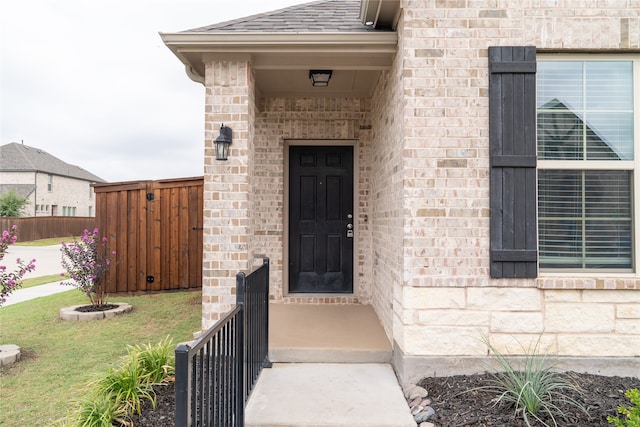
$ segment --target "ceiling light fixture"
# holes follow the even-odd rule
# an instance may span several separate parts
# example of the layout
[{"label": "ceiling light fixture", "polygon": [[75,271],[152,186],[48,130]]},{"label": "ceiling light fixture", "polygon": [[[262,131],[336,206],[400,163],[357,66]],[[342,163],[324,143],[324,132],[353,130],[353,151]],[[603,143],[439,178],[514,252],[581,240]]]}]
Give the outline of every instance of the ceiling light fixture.
[{"label": "ceiling light fixture", "polygon": [[312,81],[312,85],[315,87],[327,87],[331,78],[332,74],[332,70],[309,70],[309,77]]}]

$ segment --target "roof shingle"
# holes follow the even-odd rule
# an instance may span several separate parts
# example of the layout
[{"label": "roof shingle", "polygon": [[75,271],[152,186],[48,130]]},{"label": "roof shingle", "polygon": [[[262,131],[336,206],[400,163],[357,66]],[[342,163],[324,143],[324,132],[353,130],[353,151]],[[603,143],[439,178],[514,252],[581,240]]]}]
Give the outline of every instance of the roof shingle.
[{"label": "roof shingle", "polygon": [[360,8],[360,0],[320,0],[273,11],[206,26],[183,31],[183,33],[197,32],[202,33],[232,32],[234,33],[247,32],[362,32],[374,31],[363,24],[359,19]]},{"label": "roof shingle", "polygon": [[10,143],[0,147],[0,171],[16,171],[14,172],[35,171],[85,180],[92,182],[105,182],[103,179],[93,174],[78,166],[69,164],[46,152],[40,149],[16,143]]}]

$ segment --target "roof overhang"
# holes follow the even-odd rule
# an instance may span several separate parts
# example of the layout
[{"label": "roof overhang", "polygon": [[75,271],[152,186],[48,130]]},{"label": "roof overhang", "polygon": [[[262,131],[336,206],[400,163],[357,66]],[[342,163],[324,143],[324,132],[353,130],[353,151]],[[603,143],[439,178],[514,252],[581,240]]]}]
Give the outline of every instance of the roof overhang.
[{"label": "roof overhang", "polygon": [[395,30],[400,14],[400,0],[361,0],[360,9],[360,18],[363,23],[377,29],[391,29]]},{"label": "roof overhang", "polygon": [[[184,32],[159,34],[163,41],[185,66],[188,75],[195,81],[204,83],[205,63],[215,60],[249,60],[255,72],[256,84],[259,94],[263,96],[324,96],[333,95],[369,96],[381,70],[390,69],[397,47],[397,33],[390,31],[371,31],[367,32],[322,33],[267,33],[261,32],[233,33]],[[334,74],[328,88],[312,88],[308,81],[309,69],[333,69]]]}]

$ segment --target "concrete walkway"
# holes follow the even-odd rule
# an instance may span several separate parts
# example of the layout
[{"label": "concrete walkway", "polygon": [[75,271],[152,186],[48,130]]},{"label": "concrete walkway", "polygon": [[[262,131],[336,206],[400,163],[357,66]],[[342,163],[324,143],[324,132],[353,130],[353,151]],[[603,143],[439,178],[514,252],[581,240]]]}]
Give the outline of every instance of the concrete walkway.
[{"label": "concrete walkway", "polygon": [[41,297],[72,290],[78,292],[74,287],[61,285],[59,281],[52,283],[16,290],[6,298],[3,306],[7,306]]},{"label": "concrete walkway", "polygon": [[[6,266],[8,271],[14,271],[16,267],[16,258],[28,261],[32,259],[36,259],[36,266],[35,270],[26,274],[23,279],[34,278],[62,273],[64,270],[61,265],[61,245],[39,246],[21,246],[11,245],[5,254],[4,258],[0,263]],[[61,279],[51,283],[23,289],[18,289],[8,296],[3,306],[6,306],[66,291],[75,290],[73,287],[60,285]]]},{"label": "concrete walkway", "polygon": [[345,363],[277,363],[270,369],[263,369],[245,410],[245,426],[250,427],[283,427],[287,426],[304,427],[416,427],[393,370],[389,364]]}]

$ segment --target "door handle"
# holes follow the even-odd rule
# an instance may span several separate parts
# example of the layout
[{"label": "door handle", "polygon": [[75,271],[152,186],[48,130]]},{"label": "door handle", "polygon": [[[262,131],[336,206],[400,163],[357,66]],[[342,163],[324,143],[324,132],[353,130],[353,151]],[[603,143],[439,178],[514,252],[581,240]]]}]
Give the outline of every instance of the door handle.
[{"label": "door handle", "polygon": [[348,226],[346,226],[348,230],[352,230],[353,229],[353,225],[350,223],[348,224],[346,225]]}]

